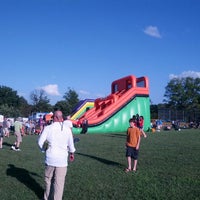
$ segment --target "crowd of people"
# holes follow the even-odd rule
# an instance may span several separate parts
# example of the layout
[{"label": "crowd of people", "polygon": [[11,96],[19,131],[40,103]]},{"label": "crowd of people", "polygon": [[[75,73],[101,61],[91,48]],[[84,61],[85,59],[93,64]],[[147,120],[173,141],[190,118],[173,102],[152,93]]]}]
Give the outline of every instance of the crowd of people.
[{"label": "crowd of people", "polygon": [[196,129],[200,128],[200,122],[196,121],[198,122],[193,122],[187,123],[183,121],[179,120],[173,120],[171,121],[167,120],[167,121],[159,119],[155,119],[151,121],[151,131],[153,132],[157,131],[158,132],[165,130],[164,131],[176,130],[174,131],[181,131],[181,129],[195,128]]},{"label": "crowd of people", "polygon": [[21,149],[19,148],[22,141],[22,138],[27,135],[36,135],[40,134],[41,131],[43,126],[45,125],[45,122],[42,118],[42,122],[40,119],[36,121],[32,120],[23,120],[23,118],[19,117],[15,119],[10,120],[12,119],[5,117],[3,117],[3,121],[1,122],[0,123],[0,149],[4,148],[3,147],[3,144],[4,138],[8,137],[9,139],[11,133],[15,135],[16,139],[11,147],[12,150],[17,151],[21,151]]},{"label": "crowd of people", "polygon": [[34,123],[30,121],[23,122],[22,120],[23,119],[19,117],[17,118],[13,121],[6,117],[4,117],[3,122],[0,122],[0,149],[4,148],[3,147],[3,141],[5,137],[10,137],[10,134],[12,131],[15,137],[15,141],[14,141],[12,146],[11,147],[12,150],[17,151],[21,151],[21,149],[19,148],[22,141],[22,137],[28,134],[34,133],[34,131],[35,123]]}]

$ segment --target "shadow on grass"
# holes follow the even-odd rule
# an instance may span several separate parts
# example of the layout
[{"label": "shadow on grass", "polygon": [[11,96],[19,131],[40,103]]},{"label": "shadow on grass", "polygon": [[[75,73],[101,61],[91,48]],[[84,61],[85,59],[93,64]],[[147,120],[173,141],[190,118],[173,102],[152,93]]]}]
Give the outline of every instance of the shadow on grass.
[{"label": "shadow on grass", "polygon": [[34,176],[41,177],[38,174],[31,172],[23,168],[19,168],[12,164],[8,164],[8,167],[6,172],[8,176],[14,177],[15,178],[22,183],[28,188],[32,190],[37,196],[40,200],[43,196],[44,189],[38,184],[32,176]]},{"label": "shadow on grass", "polygon": [[79,155],[88,157],[96,160],[105,164],[110,165],[121,167],[122,167],[122,163],[121,165],[120,163],[109,160],[102,158],[91,155],[80,153],[75,153]]},{"label": "shadow on grass", "polygon": [[106,134],[103,136],[107,137],[120,138],[126,138],[127,134],[126,136],[126,132],[125,134],[114,134],[110,133],[112,134]]},{"label": "shadow on grass", "polygon": [[5,142],[3,142],[3,145],[10,147],[12,146],[12,144]]}]

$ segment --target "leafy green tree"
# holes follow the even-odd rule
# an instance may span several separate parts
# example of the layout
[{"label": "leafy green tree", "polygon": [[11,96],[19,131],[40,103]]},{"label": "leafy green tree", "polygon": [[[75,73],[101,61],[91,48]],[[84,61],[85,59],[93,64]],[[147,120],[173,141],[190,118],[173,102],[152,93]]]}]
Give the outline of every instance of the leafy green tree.
[{"label": "leafy green tree", "polygon": [[158,106],[156,105],[150,105],[150,107],[151,119],[158,119]]},{"label": "leafy green tree", "polygon": [[30,95],[30,99],[32,100],[32,104],[33,104],[31,112],[51,112],[53,108],[53,106],[49,103],[50,101],[47,96],[44,90],[34,90]]},{"label": "leafy green tree", "polygon": [[0,86],[0,114],[1,114],[8,117],[15,117],[22,116],[23,113],[21,112],[20,107],[22,104],[21,100],[20,102],[21,97],[16,93],[18,92],[9,87],[5,86]]},{"label": "leafy green tree", "polygon": [[19,109],[12,107],[11,107],[6,104],[2,104],[1,106],[0,104],[0,114],[2,114],[4,116],[8,117],[12,117],[16,118],[17,117],[22,116]]},{"label": "leafy green tree", "polygon": [[70,112],[68,108],[68,105],[66,100],[60,100],[62,101],[58,101],[54,106],[54,111],[59,110],[61,110],[63,114],[64,117],[70,114]]},{"label": "leafy green tree", "polygon": [[78,97],[78,95],[75,90],[73,90],[70,88],[68,88],[68,91],[64,94],[63,98],[65,99],[62,101],[57,102],[54,107],[54,110],[58,110],[58,109],[62,110],[64,116],[66,116],[70,114],[72,114],[72,112],[74,108],[78,103],[80,101]]},{"label": "leafy green tree", "polygon": [[68,107],[69,113],[73,113],[72,112],[74,108],[78,103],[80,101],[78,97],[78,95],[75,90],[73,90],[70,88],[68,88],[68,91],[64,94],[63,98],[66,100]]},{"label": "leafy green tree", "polygon": [[192,107],[198,108],[200,104],[200,78],[195,78],[188,77],[184,78],[177,78],[171,79],[167,86],[165,88],[166,92],[165,90],[164,98],[165,96],[164,102],[166,102],[169,106],[170,108],[183,109],[188,109]]},{"label": "leafy green tree", "polygon": [[170,81],[166,87],[166,91],[164,97],[165,97],[164,102],[167,102],[166,107],[172,110],[173,111],[180,111],[180,110],[184,111],[185,119],[187,121],[193,121],[200,120],[200,114],[199,116],[200,110],[200,78],[195,78],[188,77],[184,78],[175,78]]},{"label": "leafy green tree", "polygon": [[20,97],[19,101],[20,103],[19,109],[21,114],[20,116],[27,117],[31,114],[32,106],[28,104],[27,100],[23,97]]},{"label": "leafy green tree", "polygon": [[16,107],[20,105],[20,100],[19,100],[20,98],[16,91],[9,87],[5,86],[0,86],[0,105],[8,105],[10,107]]}]

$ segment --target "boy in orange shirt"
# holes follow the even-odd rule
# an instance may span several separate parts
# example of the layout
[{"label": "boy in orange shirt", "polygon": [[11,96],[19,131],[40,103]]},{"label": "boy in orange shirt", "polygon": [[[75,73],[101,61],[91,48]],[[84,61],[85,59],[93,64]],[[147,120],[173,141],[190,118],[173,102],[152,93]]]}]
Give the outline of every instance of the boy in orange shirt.
[{"label": "boy in orange shirt", "polygon": [[[128,165],[128,167],[124,170],[127,172],[132,171],[136,172],[137,166],[138,157],[140,141],[141,139],[140,140],[141,131],[135,126],[134,119],[130,119],[129,122],[130,126],[127,130],[126,148],[126,154]],[[132,167],[132,158],[133,160],[133,170]]]}]

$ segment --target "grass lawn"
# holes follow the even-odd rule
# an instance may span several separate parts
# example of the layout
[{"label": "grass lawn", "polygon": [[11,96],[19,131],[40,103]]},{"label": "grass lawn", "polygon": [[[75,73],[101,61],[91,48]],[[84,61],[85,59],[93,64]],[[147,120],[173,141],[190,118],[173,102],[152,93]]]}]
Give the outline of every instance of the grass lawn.
[{"label": "grass lawn", "polygon": [[[195,200],[200,199],[200,130],[189,129],[178,132],[174,131],[165,131],[158,133],[148,133],[147,138],[142,138],[138,163],[138,169],[136,173],[132,172],[127,173],[123,171],[127,167],[127,162],[125,156],[125,133],[109,134],[97,134],[75,135],[80,138],[80,142],[75,143],[76,148],[75,161],[69,164],[65,187],[63,200],[131,200],[135,199],[146,200],[180,200],[184,199],[191,200]],[[0,200],[34,200],[41,199],[43,194],[44,182],[43,174],[44,172],[44,155],[39,149],[37,145],[37,140],[38,136],[32,135],[23,137],[23,142],[21,146],[21,152],[16,152],[9,149],[16,138],[12,135],[8,138],[4,138],[3,148],[0,152]]]}]

